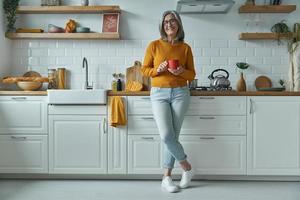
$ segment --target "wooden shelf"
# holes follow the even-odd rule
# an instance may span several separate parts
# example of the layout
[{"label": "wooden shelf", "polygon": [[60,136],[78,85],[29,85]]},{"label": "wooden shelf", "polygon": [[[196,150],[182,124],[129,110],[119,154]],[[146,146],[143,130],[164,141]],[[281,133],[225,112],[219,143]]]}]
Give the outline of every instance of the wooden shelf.
[{"label": "wooden shelf", "polygon": [[88,39],[95,40],[116,40],[120,39],[120,34],[118,33],[11,33],[11,32],[5,34],[7,38],[14,40],[15,39],[69,39],[86,40],[90,40]]},{"label": "wooden shelf", "polygon": [[239,13],[290,13],[296,10],[296,5],[244,5],[239,8]]},{"label": "wooden shelf", "polygon": [[118,6],[112,5],[110,6],[19,6],[17,10],[18,15],[19,14],[57,14],[76,13],[74,14],[80,13],[84,14],[85,13],[120,13],[121,11],[120,7]]},{"label": "wooden shelf", "polygon": [[239,39],[242,40],[274,40],[279,39],[277,38],[284,39],[288,39],[292,38],[294,33],[281,34],[275,33],[242,33],[239,35]]}]

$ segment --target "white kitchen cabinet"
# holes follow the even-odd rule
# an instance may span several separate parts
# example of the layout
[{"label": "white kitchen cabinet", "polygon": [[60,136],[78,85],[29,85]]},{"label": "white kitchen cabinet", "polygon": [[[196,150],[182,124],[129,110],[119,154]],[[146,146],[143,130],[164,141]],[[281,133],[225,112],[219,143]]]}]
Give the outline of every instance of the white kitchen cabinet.
[{"label": "white kitchen cabinet", "polygon": [[[180,141],[184,148],[185,152],[188,156],[188,159],[191,163],[195,174],[202,175],[242,175],[246,174],[246,137],[242,136],[180,136]],[[182,173],[182,170],[178,166],[177,162],[177,167],[174,169],[174,173]]]},{"label": "white kitchen cabinet", "polygon": [[[107,131],[106,106],[74,106],[74,110],[67,106],[60,106],[50,105],[49,108],[49,169],[50,173],[59,174],[107,174]],[[93,114],[88,113],[93,109]]]},{"label": "white kitchen cabinet", "polygon": [[134,114],[135,115],[147,115],[147,114],[151,115],[153,114],[152,112],[151,101],[150,96],[128,96],[128,114],[130,115]]},{"label": "white kitchen cabinet", "polygon": [[159,135],[129,135],[128,138],[128,173],[131,174],[160,174],[163,172],[162,159],[162,146]]},{"label": "white kitchen cabinet", "polygon": [[[108,174],[126,174],[127,172],[127,126],[119,126],[115,127],[109,126],[108,131]],[[107,100],[109,101],[108,108],[108,119],[112,118],[111,117],[111,109],[110,105],[111,97]],[[122,97],[125,108],[125,111],[127,115],[127,102],[126,97]]]},{"label": "white kitchen cabinet", "polygon": [[35,135],[47,134],[47,110],[46,97],[42,96],[0,96],[0,134],[26,134]]},{"label": "white kitchen cabinet", "polygon": [[224,115],[228,116],[233,115],[239,116],[237,115],[245,115],[246,111],[246,97],[244,96],[192,96],[191,99],[189,107],[186,115]]},{"label": "white kitchen cabinet", "polygon": [[48,173],[48,144],[46,135],[0,135],[0,173]]},{"label": "white kitchen cabinet", "polygon": [[247,131],[248,133],[247,142],[248,162],[247,166],[249,175],[300,175],[300,103],[300,97],[273,97],[248,97],[248,114],[247,121],[248,127]]}]

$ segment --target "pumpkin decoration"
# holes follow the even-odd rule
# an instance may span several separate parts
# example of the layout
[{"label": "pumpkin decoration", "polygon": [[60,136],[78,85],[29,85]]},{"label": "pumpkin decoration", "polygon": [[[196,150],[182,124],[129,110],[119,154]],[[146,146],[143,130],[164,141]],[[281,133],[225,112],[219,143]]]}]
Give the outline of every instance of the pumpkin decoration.
[{"label": "pumpkin decoration", "polygon": [[70,19],[67,23],[65,28],[65,32],[67,33],[71,33],[75,32],[76,27],[76,23],[75,20]]}]

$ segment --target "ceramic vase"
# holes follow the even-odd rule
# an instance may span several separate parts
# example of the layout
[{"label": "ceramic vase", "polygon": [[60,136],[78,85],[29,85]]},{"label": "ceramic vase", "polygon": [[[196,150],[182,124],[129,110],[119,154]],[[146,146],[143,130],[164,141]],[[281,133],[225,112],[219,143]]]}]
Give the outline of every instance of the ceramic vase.
[{"label": "ceramic vase", "polygon": [[245,80],[243,76],[243,73],[241,73],[240,76],[240,78],[237,83],[236,88],[237,91],[246,91],[246,84]]}]

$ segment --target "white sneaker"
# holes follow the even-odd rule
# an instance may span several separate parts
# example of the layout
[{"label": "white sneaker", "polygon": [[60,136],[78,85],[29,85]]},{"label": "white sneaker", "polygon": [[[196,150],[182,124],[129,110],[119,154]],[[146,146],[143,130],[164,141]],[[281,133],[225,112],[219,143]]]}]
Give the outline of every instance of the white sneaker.
[{"label": "white sneaker", "polygon": [[172,180],[170,176],[165,176],[162,181],[161,186],[163,189],[171,193],[178,192],[179,190],[178,186],[175,185]]},{"label": "white sneaker", "polygon": [[179,187],[183,189],[186,188],[190,186],[191,180],[193,176],[193,171],[191,170],[187,171],[184,171],[182,175],[181,181],[180,182]]}]

